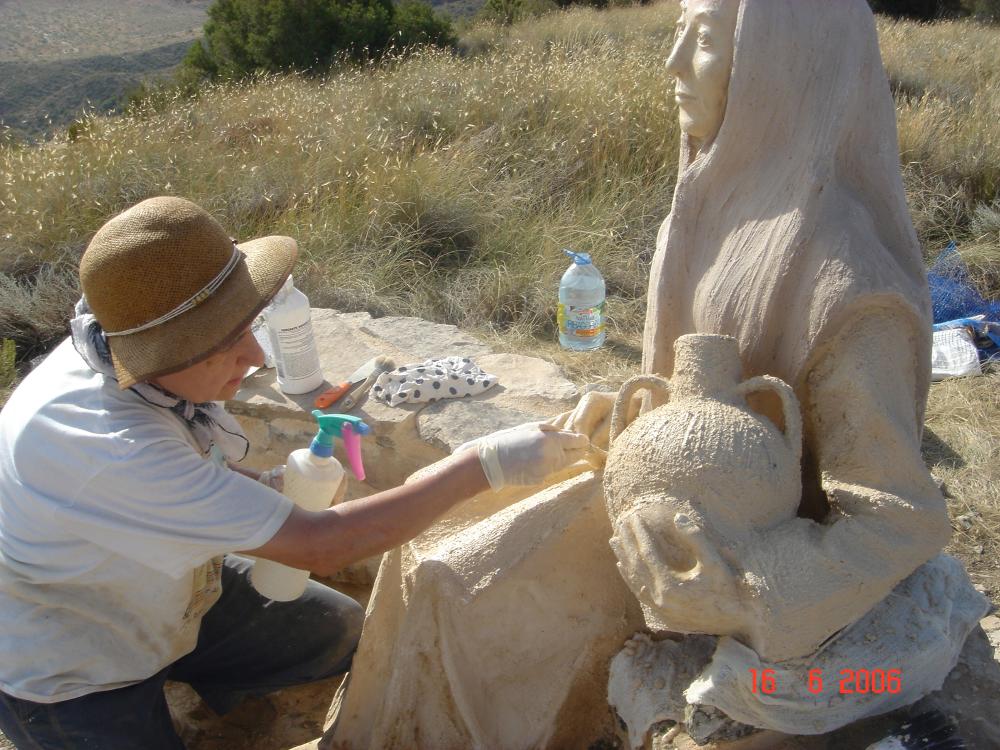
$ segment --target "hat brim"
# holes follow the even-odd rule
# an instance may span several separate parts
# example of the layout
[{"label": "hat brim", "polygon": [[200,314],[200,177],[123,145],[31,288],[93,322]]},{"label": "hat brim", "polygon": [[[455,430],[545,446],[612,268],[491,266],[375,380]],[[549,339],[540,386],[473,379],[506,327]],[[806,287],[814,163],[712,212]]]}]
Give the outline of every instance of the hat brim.
[{"label": "hat brim", "polygon": [[108,338],[115,371],[121,390],[152,378],[177,372],[197,363],[226,347],[242,333],[277,293],[291,272],[298,253],[296,240],[283,236],[267,236],[238,245],[244,256],[221,286],[202,303],[175,318],[149,329],[125,336]]}]

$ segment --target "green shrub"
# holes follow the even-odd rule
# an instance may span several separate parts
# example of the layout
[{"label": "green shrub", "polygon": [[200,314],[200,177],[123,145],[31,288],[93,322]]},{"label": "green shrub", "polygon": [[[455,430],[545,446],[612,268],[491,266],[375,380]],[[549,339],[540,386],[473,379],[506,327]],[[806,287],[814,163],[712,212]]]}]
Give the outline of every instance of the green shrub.
[{"label": "green shrub", "polygon": [[403,0],[396,6],[394,22],[396,33],[394,44],[404,48],[428,44],[444,47],[454,46],[457,41],[450,19],[446,15],[436,12],[431,5],[421,0]]},{"label": "green shrub", "polygon": [[195,71],[202,76],[212,78],[218,74],[218,66],[207,48],[204,40],[198,39],[191,46],[188,50],[182,62],[181,69],[181,74],[187,71]]},{"label": "green shrub", "polygon": [[[381,56],[388,48],[408,48],[421,45],[454,46],[457,41],[449,18],[422,0],[404,0],[396,7],[391,0],[216,0],[209,10],[209,19],[204,28],[204,37],[191,45],[174,79],[174,87],[194,94],[199,80],[219,78],[240,79],[252,74],[298,71],[312,73],[326,72],[336,60],[347,59],[358,62]],[[138,90],[129,100],[133,108],[148,92]]]},{"label": "green shrub", "polygon": [[392,38],[394,9],[391,0],[217,0],[208,10],[209,19],[204,28],[204,40],[192,46],[185,59],[185,66],[197,70],[207,77],[241,78],[251,73],[290,71],[323,71],[342,54],[358,61],[385,50]]}]

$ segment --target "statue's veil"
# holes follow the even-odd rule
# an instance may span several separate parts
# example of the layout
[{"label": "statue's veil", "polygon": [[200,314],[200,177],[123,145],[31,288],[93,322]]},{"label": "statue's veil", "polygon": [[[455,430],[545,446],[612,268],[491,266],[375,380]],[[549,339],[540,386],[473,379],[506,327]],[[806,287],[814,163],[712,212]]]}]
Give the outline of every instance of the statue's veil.
[{"label": "statue's veil", "polygon": [[857,311],[884,305],[911,321],[916,360],[918,386],[918,411],[922,412],[929,376],[930,304],[919,245],[907,209],[900,171],[894,106],[879,52],[874,19],[865,0],[742,0],[736,29],[734,58],[724,121],[715,139],[697,155],[682,134],[681,165],[671,213],[661,228],[652,265],[643,346],[643,371],[670,375],[673,364],[672,342],[685,332],[722,333],[737,337],[748,374],[769,373],[785,379],[798,391],[809,365]]}]

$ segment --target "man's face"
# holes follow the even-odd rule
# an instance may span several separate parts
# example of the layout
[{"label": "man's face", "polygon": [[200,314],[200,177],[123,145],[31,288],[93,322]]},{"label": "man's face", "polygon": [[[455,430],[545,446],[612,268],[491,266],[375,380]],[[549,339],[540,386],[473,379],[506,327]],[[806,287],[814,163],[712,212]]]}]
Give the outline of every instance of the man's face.
[{"label": "man's face", "polygon": [[681,129],[692,137],[704,142],[713,139],[720,128],[725,112],[730,74],[733,61],[735,30],[740,0],[689,0],[682,4],[682,15],[678,22],[676,41],[666,64],[667,72],[676,80],[675,97],[679,107]]},{"label": "man's face", "polygon": [[229,400],[235,396],[248,369],[252,366],[261,367],[264,363],[264,355],[249,326],[231,346],[183,370],[154,378],[152,382],[180,397],[195,402],[202,402],[214,400]]}]

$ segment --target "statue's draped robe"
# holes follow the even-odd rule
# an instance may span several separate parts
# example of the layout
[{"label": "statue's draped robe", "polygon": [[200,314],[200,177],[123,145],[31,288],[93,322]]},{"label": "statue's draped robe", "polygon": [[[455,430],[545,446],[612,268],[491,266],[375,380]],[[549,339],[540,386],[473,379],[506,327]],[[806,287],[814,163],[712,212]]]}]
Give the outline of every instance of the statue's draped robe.
[{"label": "statue's draped robe", "polygon": [[917,567],[940,550],[950,533],[945,505],[920,456],[921,425],[929,385],[931,320],[929,295],[918,242],[906,206],[899,166],[894,106],[880,58],[874,21],[862,0],[746,0],[741,8],[725,119],[713,143],[695,157],[682,138],[682,169],[670,215],[661,228],[652,265],[643,346],[645,371],[669,375],[673,366],[671,342],[684,333],[722,333],[738,339],[746,375],[771,374],[794,386],[804,417],[802,514],[822,523],[795,519],[763,537],[749,563],[752,571],[781,583],[762,604],[775,638],[774,658],[797,655],[860,616]]},{"label": "statue's draped robe", "polygon": [[[476,524],[471,514],[444,522],[450,532],[433,531],[384,556],[349,681],[334,701],[336,721],[320,748],[419,748],[446,750],[590,746],[592,739],[611,731],[611,716],[606,701],[609,662],[624,641],[643,625],[639,606],[618,574],[607,540],[611,534],[599,478],[590,471],[537,492]],[[471,502],[483,514],[517,497],[509,491],[499,497],[480,496]]]}]

